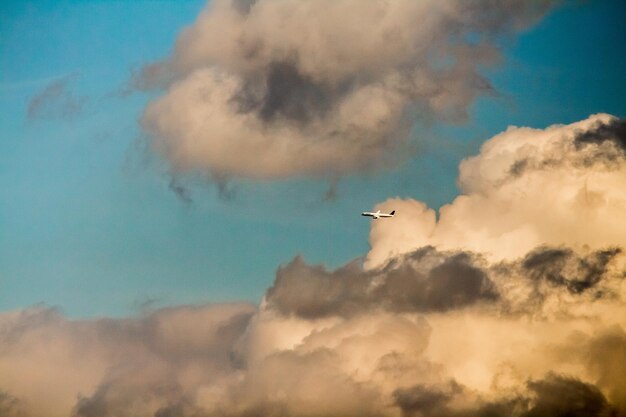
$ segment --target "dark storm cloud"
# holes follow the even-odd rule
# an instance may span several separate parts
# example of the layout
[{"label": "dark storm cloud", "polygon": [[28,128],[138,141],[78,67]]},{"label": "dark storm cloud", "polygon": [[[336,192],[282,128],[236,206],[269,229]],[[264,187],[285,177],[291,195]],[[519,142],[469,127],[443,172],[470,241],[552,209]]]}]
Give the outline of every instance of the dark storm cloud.
[{"label": "dark storm cloud", "polygon": [[278,270],[274,284],[267,292],[268,304],[284,314],[292,314],[307,318],[325,317],[335,315],[350,315],[378,308],[392,312],[410,312],[443,311],[467,306],[481,301],[490,302],[498,299],[497,291],[486,273],[471,254],[439,252],[430,246],[393,261],[380,270],[364,271],[357,260],[334,271],[329,271],[322,266],[309,266],[299,257]]},{"label": "dark storm cloud", "polygon": [[87,101],[87,96],[77,96],[71,89],[71,85],[79,75],[71,74],[56,80],[47,85],[43,90],[32,97],[28,104],[27,111],[27,116],[30,120],[47,119],[54,119],[71,120],[82,114],[85,108]]},{"label": "dark storm cloud", "polygon": [[608,270],[608,265],[614,257],[622,251],[618,248],[596,251],[586,256],[582,256],[567,248],[547,248],[543,247],[534,250],[525,257],[521,264],[524,274],[535,281],[544,281],[556,286],[562,286],[572,293],[579,294],[595,286],[605,277]]}]

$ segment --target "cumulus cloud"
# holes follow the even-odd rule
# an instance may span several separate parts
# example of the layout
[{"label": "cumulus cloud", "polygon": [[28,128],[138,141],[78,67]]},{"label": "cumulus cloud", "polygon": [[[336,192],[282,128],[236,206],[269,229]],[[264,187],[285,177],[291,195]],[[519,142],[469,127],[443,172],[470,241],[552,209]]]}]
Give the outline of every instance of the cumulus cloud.
[{"label": "cumulus cloud", "polygon": [[336,178],[346,174],[395,164],[406,147],[412,128],[418,119],[461,120],[476,97],[493,91],[480,69],[498,62],[497,38],[525,29],[542,17],[556,1],[548,0],[528,2],[475,0],[471,1],[363,1],[353,0],[304,2],[267,0],[247,1],[218,0],[210,3],[193,24],[182,32],[177,41],[172,56],[162,62],[149,65],[133,80],[136,88],[166,87],[168,92],[147,105],[142,124],[154,138],[153,144],[175,170],[208,172],[223,177],[270,179],[304,176]]},{"label": "cumulus cloud", "polygon": [[27,116],[30,120],[49,119],[54,119],[71,120],[83,113],[88,97],[76,95],[71,89],[71,85],[77,78],[78,74],[71,74],[53,81],[47,85],[44,89],[31,98],[28,104],[27,111]]},{"label": "cumulus cloud", "polygon": [[213,378],[228,371],[230,350],[235,339],[241,334],[254,310],[250,305],[235,304],[210,307],[183,307],[161,310],[141,318],[76,321],[68,320],[57,311],[49,308],[36,308],[1,314],[0,319],[0,390],[9,390],[0,404],[8,407],[3,416],[66,416],[71,415],[83,417],[151,415],[169,407],[186,407],[190,386],[195,387],[208,378]]},{"label": "cumulus cloud", "polygon": [[626,247],[626,222],[623,217],[626,207],[626,154],[624,150],[624,121],[605,114],[599,114],[569,125],[556,125],[543,129],[512,127],[484,143],[479,155],[464,160],[460,165],[459,185],[462,193],[451,203],[440,208],[438,215],[423,203],[415,200],[390,199],[378,206],[382,209],[394,209],[398,212],[392,224],[374,223],[370,235],[371,250],[367,258],[367,266],[381,265],[390,256],[407,252],[426,245],[431,245],[443,250],[468,250],[483,254],[491,260],[511,259],[523,256],[536,247],[544,245],[599,249],[609,246]]},{"label": "cumulus cloud", "polygon": [[[0,314],[0,412],[9,417],[62,416],[87,417],[323,416],[446,417],[493,416],[499,417],[626,416],[626,263],[624,235],[610,234],[625,227],[623,183],[626,159],[615,136],[621,121],[603,114],[569,126],[554,126],[544,130],[512,128],[485,143],[479,155],[462,162],[460,180],[464,193],[436,218],[432,210],[415,200],[390,200],[381,206],[393,205],[398,214],[392,219],[372,222],[372,252],[335,270],[308,264],[299,257],[277,269],[276,278],[258,307],[245,304],[171,307],[133,318],[70,320],[54,309],[41,307]],[[529,161],[523,169],[511,169],[520,159]],[[592,224],[581,234],[582,219]]]}]

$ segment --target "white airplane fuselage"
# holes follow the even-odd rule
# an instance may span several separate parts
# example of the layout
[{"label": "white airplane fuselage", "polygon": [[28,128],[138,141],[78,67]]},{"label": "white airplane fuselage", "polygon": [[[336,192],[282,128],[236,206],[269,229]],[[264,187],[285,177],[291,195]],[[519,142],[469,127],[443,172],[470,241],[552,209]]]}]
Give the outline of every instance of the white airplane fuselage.
[{"label": "white airplane fuselage", "polygon": [[362,212],[361,215],[364,216],[371,217],[374,219],[385,218],[389,218],[394,216],[395,214],[395,210],[389,213],[383,213],[379,210],[375,212]]}]

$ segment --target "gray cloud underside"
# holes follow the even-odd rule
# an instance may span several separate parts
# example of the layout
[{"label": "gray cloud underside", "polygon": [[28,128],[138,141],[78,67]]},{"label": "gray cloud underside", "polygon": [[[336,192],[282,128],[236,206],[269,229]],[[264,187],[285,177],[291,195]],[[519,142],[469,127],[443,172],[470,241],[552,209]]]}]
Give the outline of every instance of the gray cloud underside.
[{"label": "gray cloud underside", "polygon": [[479,301],[496,301],[498,296],[493,283],[471,253],[440,253],[430,246],[393,261],[380,270],[364,271],[356,261],[334,271],[327,271],[323,266],[307,266],[301,258],[296,258],[289,264],[279,269],[274,285],[267,292],[267,304],[284,314],[294,314],[309,319],[335,315],[350,315],[376,308],[397,312],[443,311],[472,304]]},{"label": "gray cloud underside", "polygon": [[455,398],[463,393],[463,387],[452,381],[448,385],[434,388],[430,387],[418,386],[397,390],[394,394],[397,404],[402,410],[402,415],[408,417],[469,417],[473,416],[490,417],[518,416],[523,417],[586,417],[621,416],[622,412],[615,406],[610,404],[600,390],[595,386],[576,379],[552,374],[548,374],[545,379],[527,382],[528,395],[521,395],[503,399],[493,402],[486,402],[470,407],[451,408],[449,405]]},{"label": "gray cloud underside", "polygon": [[359,260],[333,271],[328,271],[322,266],[309,266],[299,257],[278,270],[275,283],[267,292],[266,299],[269,307],[274,308],[283,314],[292,314],[309,319],[338,315],[347,316],[377,309],[398,313],[407,312],[437,312],[466,307],[478,303],[493,304],[499,301],[502,307],[510,307],[496,283],[503,279],[518,279],[521,285],[533,290],[525,300],[515,300],[518,307],[524,303],[534,306],[546,294],[565,290],[573,295],[596,290],[596,297],[607,296],[600,289],[603,280],[610,279],[620,280],[623,276],[610,276],[609,263],[622,252],[618,248],[596,251],[582,256],[567,248],[538,248],[516,262],[504,262],[490,265],[478,255],[467,252],[441,252],[432,247],[426,247],[392,260],[383,267],[372,270],[362,270]]}]

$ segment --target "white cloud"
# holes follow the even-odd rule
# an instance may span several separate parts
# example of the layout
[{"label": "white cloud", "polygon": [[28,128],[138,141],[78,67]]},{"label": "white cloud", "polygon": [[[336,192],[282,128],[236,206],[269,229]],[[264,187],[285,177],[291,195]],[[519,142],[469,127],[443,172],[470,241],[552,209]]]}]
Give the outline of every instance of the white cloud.
[{"label": "white cloud", "polygon": [[[482,253],[492,260],[513,259],[522,256],[539,245],[565,245],[579,249],[586,248],[599,249],[609,246],[626,247],[626,192],[626,161],[619,127],[623,122],[609,115],[595,115],[585,120],[568,125],[554,125],[543,130],[512,127],[484,143],[479,154],[463,161],[460,166],[459,184],[462,192],[453,202],[440,208],[438,221],[434,210],[415,200],[390,199],[378,206],[383,209],[395,209],[398,213],[392,222],[374,222],[370,236],[371,249],[367,258],[367,266],[381,265],[391,256],[411,251],[425,245],[432,245],[440,249],[463,249]],[[599,143],[585,142],[576,139],[614,125],[615,130]]]}]

